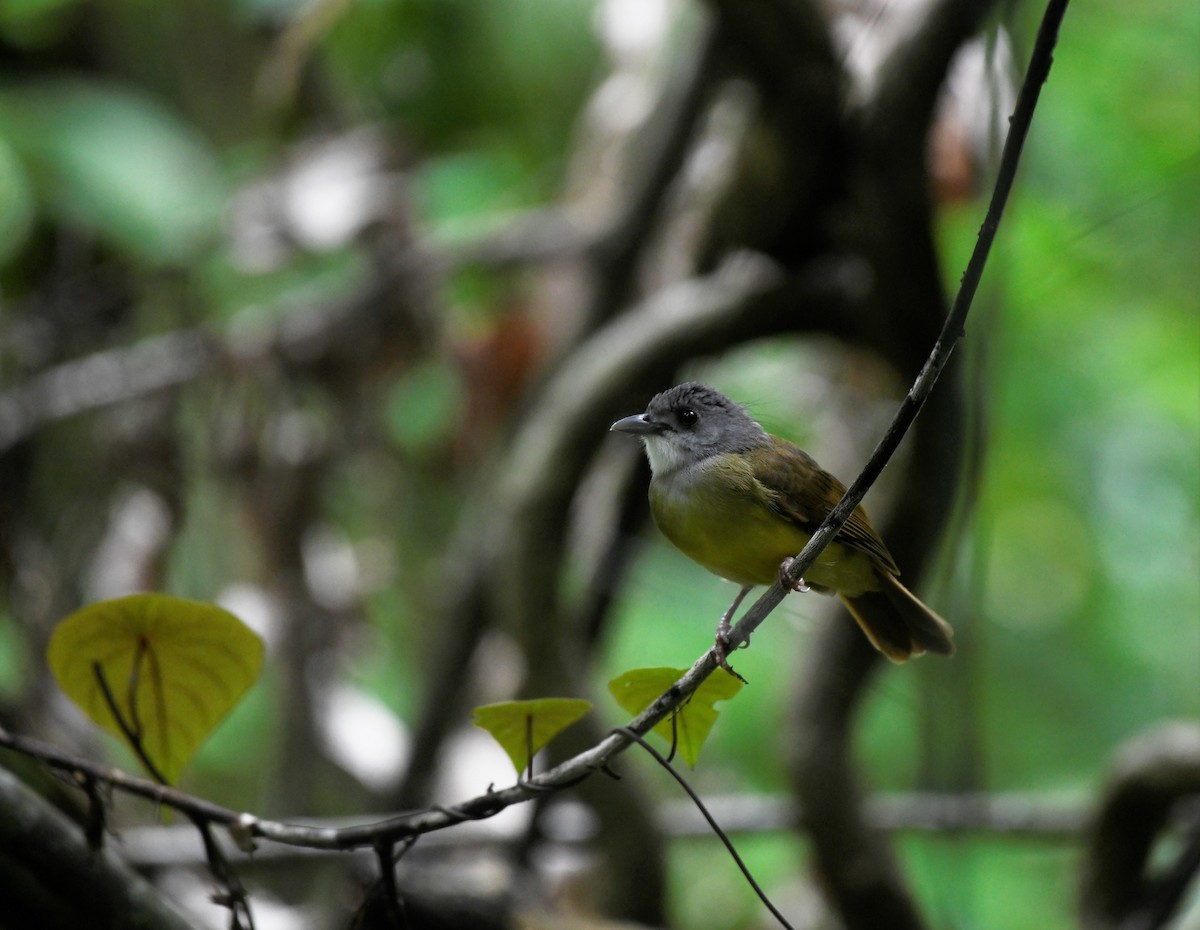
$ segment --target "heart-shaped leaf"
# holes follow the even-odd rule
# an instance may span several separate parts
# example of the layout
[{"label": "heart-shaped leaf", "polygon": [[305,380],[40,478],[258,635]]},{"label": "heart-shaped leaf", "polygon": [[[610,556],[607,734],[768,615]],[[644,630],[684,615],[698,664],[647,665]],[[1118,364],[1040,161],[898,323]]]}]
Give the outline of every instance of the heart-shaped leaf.
[{"label": "heart-shaped leaf", "polygon": [[518,775],[526,771],[533,756],[560,732],[584,716],[592,707],[592,703],[584,699],[562,698],[539,699],[501,702],[474,708],[474,724],[489,732],[505,751],[516,768]]},{"label": "heart-shaped leaf", "polygon": [[[133,736],[133,750],[144,755],[165,781],[173,784],[199,747],[258,677],[263,662],[263,641],[234,615],[214,605],[157,594],[135,594],[87,606],[63,620],[52,635],[47,652],[48,665],[62,689],[98,725],[127,741]],[[113,703],[131,733],[125,733],[112,710]],[[111,702],[100,682],[107,683]]]},{"label": "heart-shaped leaf", "polygon": [[[657,724],[652,730],[671,744],[673,736],[678,751],[689,766],[694,768],[701,748],[719,715],[714,706],[716,702],[734,697],[744,683],[730,675],[711,675],[704,681],[683,706],[676,711],[674,725],[669,717]],[[655,667],[630,670],[608,682],[609,691],[624,710],[633,715],[639,714],[683,676],[687,670],[665,667]]]}]

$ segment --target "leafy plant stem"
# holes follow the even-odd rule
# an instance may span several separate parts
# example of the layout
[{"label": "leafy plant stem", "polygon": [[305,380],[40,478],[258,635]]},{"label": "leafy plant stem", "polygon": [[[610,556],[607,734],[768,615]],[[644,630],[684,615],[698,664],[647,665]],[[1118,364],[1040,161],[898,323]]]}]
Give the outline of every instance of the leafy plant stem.
[{"label": "leafy plant stem", "polygon": [[[153,779],[163,785],[168,785],[168,781],[147,753],[141,739],[140,728],[135,720],[132,724],[124,715],[117,702],[102,667],[99,662],[93,662],[92,667],[99,687],[109,709],[131,748]],[[136,689],[137,671],[143,651],[139,650],[139,661],[134,663],[134,672],[131,676],[130,692],[131,708],[135,706],[133,700],[133,693]]]}]

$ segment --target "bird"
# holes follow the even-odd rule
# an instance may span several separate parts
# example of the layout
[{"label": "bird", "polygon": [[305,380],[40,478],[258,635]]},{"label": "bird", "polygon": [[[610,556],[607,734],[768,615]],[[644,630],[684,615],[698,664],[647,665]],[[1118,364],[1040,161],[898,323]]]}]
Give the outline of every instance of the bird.
[{"label": "bird", "polygon": [[718,664],[734,675],[727,661],[731,618],[751,588],[779,581],[788,589],[838,595],[872,645],[887,658],[898,663],[926,652],[948,656],[954,654],[953,628],[900,583],[898,566],[860,504],[801,580],[793,583],[787,574],[791,562],[846,491],[844,485],[795,444],[767,432],[741,405],[701,382],[686,382],[653,396],[644,412],[617,420],[609,429],[641,438],[652,471],[648,498],[654,522],[672,544],[710,572],[741,585],[740,592],[717,624],[715,645]]}]

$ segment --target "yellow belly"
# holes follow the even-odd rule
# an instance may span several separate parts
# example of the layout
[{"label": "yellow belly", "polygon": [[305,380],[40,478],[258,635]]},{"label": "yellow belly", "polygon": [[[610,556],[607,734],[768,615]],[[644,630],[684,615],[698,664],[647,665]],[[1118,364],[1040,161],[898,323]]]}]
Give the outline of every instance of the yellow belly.
[{"label": "yellow belly", "polygon": [[[766,491],[747,473],[718,466],[692,470],[650,483],[651,512],[660,530],[683,553],[713,573],[742,585],[769,585],[777,580],[780,564],[786,557],[796,555],[810,539],[810,534],[769,507]],[[826,548],[818,560],[805,574],[806,582],[852,595],[879,588],[872,560],[866,553],[835,541]]]}]

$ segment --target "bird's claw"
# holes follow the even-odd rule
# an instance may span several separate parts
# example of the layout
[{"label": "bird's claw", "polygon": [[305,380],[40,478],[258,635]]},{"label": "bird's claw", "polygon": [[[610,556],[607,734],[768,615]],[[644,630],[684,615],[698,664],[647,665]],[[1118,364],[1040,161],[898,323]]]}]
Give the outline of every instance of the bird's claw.
[{"label": "bird's claw", "polygon": [[782,586],[786,589],[801,593],[807,592],[811,589],[802,577],[794,581],[790,578],[789,571],[794,562],[794,558],[789,556],[784,558],[779,567],[779,579]]},{"label": "bird's claw", "polygon": [[730,653],[736,649],[746,648],[749,644],[749,638],[737,647],[731,645],[730,635],[731,627],[728,615],[724,615],[718,622],[714,643],[714,655],[719,666],[728,673],[743,682],[747,683],[745,679],[733,669],[727,660]]},{"label": "bird's claw", "polygon": [[736,648],[748,648],[750,639],[748,635],[743,643],[736,647],[731,646],[731,621],[738,607],[747,594],[751,590],[751,586],[744,586],[735,599],[719,620],[716,629],[714,648],[714,657],[721,668],[744,683],[748,682],[730,666],[727,660],[728,654]]},{"label": "bird's claw", "polygon": [[[714,656],[719,666],[729,674],[736,678],[744,684],[748,683],[746,679],[734,670],[727,660],[728,656],[732,649],[727,633],[718,630],[714,643]],[[744,648],[748,645],[748,641],[740,646],[735,648]]]}]

